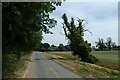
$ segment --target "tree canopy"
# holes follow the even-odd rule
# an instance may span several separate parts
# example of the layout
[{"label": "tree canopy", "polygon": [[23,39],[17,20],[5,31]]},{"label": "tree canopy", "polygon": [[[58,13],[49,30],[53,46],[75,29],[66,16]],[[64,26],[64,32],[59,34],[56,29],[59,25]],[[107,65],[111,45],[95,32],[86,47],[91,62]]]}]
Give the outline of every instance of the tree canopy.
[{"label": "tree canopy", "polygon": [[116,46],[115,42],[113,42],[111,37],[109,37],[106,39],[106,43],[104,40],[105,39],[99,38],[97,42],[95,42],[96,44],[96,48],[97,46],[99,50],[108,50],[117,49],[117,44]]},{"label": "tree canopy", "polygon": [[63,44],[59,44],[58,49],[60,51],[66,51],[66,49],[64,45]]},{"label": "tree canopy", "polygon": [[44,43],[43,46],[44,48],[48,49],[50,47],[49,43]]},{"label": "tree canopy", "polygon": [[8,52],[13,51],[18,54],[19,53],[22,51],[31,50],[35,49],[36,48],[41,44],[42,36],[42,32],[48,33],[52,33],[49,30],[49,28],[51,28],[55,26],[57,22],[55,19],[50,17],[49,14],[53,12],[56,8],[56,6],[60,6],[62,4],[59,2],[37,2],[39,3],[33,2],[15,2],[3,2],[2,5],[2,21],[3,29],[2,27],[3,43],[3,53],[10,53]]},{"label": "tree canopy", "polygon": [[104,39],[100,38],[99,38],[97,43],[96,41],[96,47],[97,47],[101,50],[102,50],[106,47],[104,41]]}]

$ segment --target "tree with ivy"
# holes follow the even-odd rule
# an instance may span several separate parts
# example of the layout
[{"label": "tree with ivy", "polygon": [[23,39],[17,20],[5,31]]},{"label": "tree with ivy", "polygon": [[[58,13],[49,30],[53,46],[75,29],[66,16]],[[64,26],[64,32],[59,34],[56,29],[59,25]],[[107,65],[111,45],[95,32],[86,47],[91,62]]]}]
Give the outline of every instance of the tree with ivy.
[{"label": "tree with ivy", "polygon": [[66,14],[63,14],[62,19],[64,20],[63,27],[66,37],[69,39],[70,43],[71,50],[73,51],[73,55],[75,55],[81,58],[81,61],[92,63],[95,63],[99,60],[93,56],[89,54],[91,51],[91,46],[90,48],[91,44],[86,40],[84,40],[83,35],[84,37],[84,32],[89,30],[85,30],[83,24],[84,20],[79,19],[77,20],[78,24],[79,25],[75,25],[75,22],[74,17],[73,19],[72,17],[70,22],[68,22],[68,18],[67,18]]}]

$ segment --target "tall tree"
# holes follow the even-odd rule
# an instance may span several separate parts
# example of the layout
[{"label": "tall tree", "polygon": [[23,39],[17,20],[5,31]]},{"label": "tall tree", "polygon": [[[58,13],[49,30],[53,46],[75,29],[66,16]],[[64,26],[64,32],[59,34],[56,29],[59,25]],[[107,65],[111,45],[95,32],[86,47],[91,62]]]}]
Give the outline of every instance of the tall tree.
[{"label": "tall tree", "polygon": [[106,45],[109,50],[113,49],[112,48],[113,42],[112,43],[112,39],[113,38],[109,37],[107,39]]},{"label": "tall tree", "polygon": [[100,50],[104,50],[105,46],[106,48],[104,40],[105,39],[99,38],[97,42],[95,42],[96,44],[96,48],[97,46]]},{"label": "tall tree", "polygon": [[65,47],[67,51],[71,51],[70,45],[65,45]]},{"label": "tall tree", "polygon": [[55,19],[51,18],[50,18],[49,14],[53,12],[56,8],[56,6],[58,6],[62,4],[59,2],[37,2],[39,3],[33,2],[23,2],[25,3],[19,2],[20,3],[12,2],[3,2],[2,5],[2,27],[3,25],[2,31],[3,39],[2,37],[3,45],[3,53],[10,53],[12,51],[20,56],[21,52],[22,51],[31,50],[35,48],[41,43],[42,37],[42,32],[48,33],[52,33],[49,30],[49,28],[51,28],[55,26],[57,22]]},{"label": "tall tree", "polygon": [[58,49],[61,51],[65,51],[66,49],[64,45],[63,44],[59,44]]},{"label": "tall tree", "polygon": [[59,2],[2,2],[2,56],[3,62],[2,67],[3,65],[2,74],[3,74],[2,77],[4,78],[8,77],[6,78],[13,77],[9,74],[14,74],[15,71],[22,67],[23,67],[25,59],[21,59],[21,55],[22,56],[29,53],[28,51],[34,50],[35,49],[39,49],[40,45],[41,45],[42,35],[43,32],[47,33],[51,33],[49,30],[49,28],[51,28],[55,26],[57,22],[55,19],[50,17],[49,14],[53,12],[56,8],[56,6],[60,6],[62,4]]},{"label": "tall tree", "polygon": [[56,47],[53,43],[51,46],[52,47]]},{"label": "tall tree", "polygon": [[111,46],[112,46],[112,49],[117,49],[117,46],[115,42],[113,42]]},{"label": "tall tree", "polygon": [[42,45],[45,50],[48,50],[50,47],[49,43],[45,43]]},{"label": "tall tree", "polygon": [[91,44],[84,40],[83,35],[84,37],[84,32],[89,30],[85,30],[83,25],[83,21],[85,20],[78,19],[77,22],[78,20],[78,25],[75,25],[75,22],[73,18],[72,17],[70,22],[68,22],[68,18],[67,18],[66,14],[63,14],[62,19],[64,20],[63,27],[66,37],[70,40],[70,45],[72,52],[73,50],[73,55],[78,55],[81,59],[81,61],[83,61],[91,63],[95,63],[99,60],[97,59],[93,56],[89,54],[91,50],[90,45],[91,47]]}]

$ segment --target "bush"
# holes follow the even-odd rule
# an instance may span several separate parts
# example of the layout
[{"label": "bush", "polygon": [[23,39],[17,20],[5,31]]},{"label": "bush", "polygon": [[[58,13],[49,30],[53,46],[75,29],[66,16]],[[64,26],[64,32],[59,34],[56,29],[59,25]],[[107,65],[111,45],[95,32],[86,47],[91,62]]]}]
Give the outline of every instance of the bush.
[{"label": "bush", "polygon": [[99,60],[97,58],[91,55],[88,55],[87,58],[81,58],[81,62],[82,61],[94,64]]}]

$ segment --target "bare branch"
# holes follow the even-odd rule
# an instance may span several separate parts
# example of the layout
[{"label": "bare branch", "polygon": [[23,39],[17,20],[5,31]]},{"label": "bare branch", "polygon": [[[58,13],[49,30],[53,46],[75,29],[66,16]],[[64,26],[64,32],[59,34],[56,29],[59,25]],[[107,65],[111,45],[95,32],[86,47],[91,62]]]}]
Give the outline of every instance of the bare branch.
[{"label": "bare branch", "polygon": [[89,31],[87,32],[91,33],[92,36],[92,32],[87,29],[85,30],[84,31],[84,32]]}]

